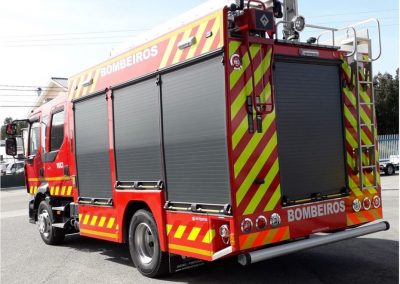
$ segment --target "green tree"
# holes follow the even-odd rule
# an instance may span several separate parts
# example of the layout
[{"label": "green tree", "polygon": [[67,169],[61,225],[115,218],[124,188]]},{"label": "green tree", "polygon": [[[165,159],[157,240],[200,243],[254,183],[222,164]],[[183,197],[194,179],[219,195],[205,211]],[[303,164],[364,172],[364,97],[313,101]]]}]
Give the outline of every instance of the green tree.
[{"label": "green tree", "polygon": [[[4,120],[3,124],[1,127],[1,140],[3,140],[6,138],[6,134],[5,132],[6,128],[6,124],[7,124],[13,121],[12,117],[6,117]],[[28,127],[28,123],[24,121],[20,121],[16,123],[17,125],[17,130],[16,135],[22,135],[22,129]]]},{"label": "green tree", "polygon": [[383,74],[379,73],[374,79],[375,86],[376,106],[376,112],[378,127],[378,134],[399,134],[399,69],[397,69],[395,77],[388,73]]}]

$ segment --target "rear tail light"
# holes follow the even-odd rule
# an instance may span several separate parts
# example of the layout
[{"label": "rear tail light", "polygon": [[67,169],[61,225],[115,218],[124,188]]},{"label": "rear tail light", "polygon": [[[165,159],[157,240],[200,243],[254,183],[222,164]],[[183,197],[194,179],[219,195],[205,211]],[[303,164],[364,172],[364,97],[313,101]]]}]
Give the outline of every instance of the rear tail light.
[{"label": "rear tail light", "polygon": [[381,205],[381,201],[380,197],[376,195],[376,196],[373,197],[372,203],[374,208],[379,208]]},{"label": "rear tail light", "polygon": [[371,201],[369,197],[365,197],[363,200],[363,207],[365,210],[369,210],[371,207]]},{"label": "rear tail light", "polygon": [[241,231],[244,233],[248,233],[252,230],[253,226],[253,224],[251,220],[252,219],[246,218],[241,222]]},{"label": "rear tail light", "polygon": [[259,230],[261,230],[265,229],[267,224],[267,220],[266,217],[262,216],[258,216],[260,217],[257,217],[255,224],[256,224],[256,228]]},{"label": "rear tail light", "polygon": [[359,212],[361,209],[361,204],[360,200],[356,199],[354,199],[353,202],[352,206],[354,211],[357,212]]}]

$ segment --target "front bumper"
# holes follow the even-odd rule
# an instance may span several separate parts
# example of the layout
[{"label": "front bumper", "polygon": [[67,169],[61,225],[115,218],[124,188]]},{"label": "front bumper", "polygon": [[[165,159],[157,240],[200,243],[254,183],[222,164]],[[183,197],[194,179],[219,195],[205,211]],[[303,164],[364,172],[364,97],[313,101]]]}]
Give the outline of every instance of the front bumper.
[{"label": "front bumper", "polygon": [[292,253],[306,249],[328,244],[340,241],[365,235],[381,231],[389,230],[390,224],[385,221],[370,225],[369,225],[334,233],[328,235],[324,235],[312,237],[308,239],[297,241],[290,243],[254,251],[238,255],[238,262],[243,265],[247,265],[253,263],[269,259],[283,255]]}]

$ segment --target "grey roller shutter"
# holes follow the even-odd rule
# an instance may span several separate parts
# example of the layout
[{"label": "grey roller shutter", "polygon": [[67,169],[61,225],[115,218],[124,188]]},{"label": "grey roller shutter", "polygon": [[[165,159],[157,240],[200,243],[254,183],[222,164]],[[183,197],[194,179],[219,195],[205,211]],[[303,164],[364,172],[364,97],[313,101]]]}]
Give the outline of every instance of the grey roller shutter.
[{"label": "grey roller shutter", "polygon": [[174,202],[226,204],[230,203],[230,189],[228,169],[226,128],[225,82],[224,69],[221,58],[217,57],[167,74],[162,76],[162,94],[165,158],[167,178],[168,200]]},{"label": "grey roller shutter", "polygon": [[292,62],[275,62],[275,96],[277,119],[278,146],[282,195],[292,200],[296,199],[307,198],[316,193],[329,194],[340,192],[346,186],[345,175],[344,146],[342,114],[342,107],[340,87],[339,70],[337,65],[322,65]]},{"label": "grey roller shutter", "polygon": [[157,181],[162,179],[161,141],[160,134],[160,109],[158,87],[155,78],[119,89],[115,90],[113,102],[114,107],[115,145],[117,172],[117,179],[120,181]]},{"label": "grey roller shutter", "polygon": [[78,181],[79,197],[108,198],[112,198],[112,187],[110,166],[109,153],[108,115],[107,110],[107,102],[104,94],[84,100],[75,103],[75,128],[76,150],[76,158],[78,173]]}]

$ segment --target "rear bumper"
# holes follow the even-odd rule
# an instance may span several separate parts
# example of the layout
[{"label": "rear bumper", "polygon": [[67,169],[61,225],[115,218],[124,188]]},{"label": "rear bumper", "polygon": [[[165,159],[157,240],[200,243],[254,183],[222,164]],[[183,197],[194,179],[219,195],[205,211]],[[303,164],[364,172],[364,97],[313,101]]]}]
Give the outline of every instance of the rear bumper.
[{"label": "rear bumper", "polygon": [[340,241],[365,235],[381,231],[389,230],[390,224],[385,221],[374,224],[347,230],[326,235],[311,237],[311,238],[277,246],[246,253],[238,255],[238,262],[243,265],[247,265],[253,263],[276,257],[283,255],[292,253],[306,249],[328,244]]}]

